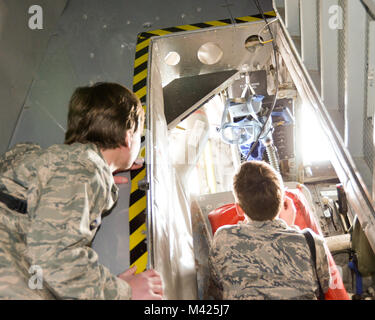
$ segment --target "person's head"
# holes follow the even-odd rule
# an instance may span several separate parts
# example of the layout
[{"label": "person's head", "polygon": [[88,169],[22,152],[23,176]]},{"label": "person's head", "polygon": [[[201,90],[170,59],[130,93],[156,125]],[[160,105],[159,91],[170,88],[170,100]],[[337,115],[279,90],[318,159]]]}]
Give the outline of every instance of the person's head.
[{"label": "person's head", "polygon": [[123,163],[117,165],[123,169],[128,168],[135,160],[139,152],[141,135],[143,130],[144,120],[144,112],[140,102],[136,95],[125,87],[119,84],[113,83],[98,83],[92,86],[80,87],[75,90],[70,100],[68,117],[67,130],[65,136],[65,144],[80,143],[84,144],[89,143],[95,144],[101,151],[116,150],[119,157],[118,161]]},{"label": "person's head", "polygon": [[250,161],[242,164],[239,170],[234,177],[233,182],[233,189],[237,204],[250,219],[256,221],[274,220],[278,215],[284,202],[284,188],[282,178],[271,166],[264,162],[258,161]]}]

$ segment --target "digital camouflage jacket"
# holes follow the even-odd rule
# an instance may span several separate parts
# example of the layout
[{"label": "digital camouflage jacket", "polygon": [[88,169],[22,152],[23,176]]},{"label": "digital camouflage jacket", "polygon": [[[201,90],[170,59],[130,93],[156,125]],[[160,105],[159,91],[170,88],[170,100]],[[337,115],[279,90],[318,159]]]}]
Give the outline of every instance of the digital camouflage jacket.
[{"label": "digital camouflage jacket", "polygon": [[317,277],[318,275],[324,293],[328,290],[330,279],[329,266],[322,239],[314,234],[314,238],[316,246],[317,266],[317,275],[314,269],[309,248],[303,234],[296,230],[287,226],[282,219],[260,222],[252,221],[231,226],[223,226],[215,233],[209,258],[213,290],[217,292],[216,298],[233,300],[240,299],[259,300],[257,299],[274,300],[289,299],[293,300],[306,299],[316,300],[318,293]]},{"label": "digital camouflage jacket", "polygon": [[107,268],[98,263],[98,255],[89,247],[101,221],[102,213],[111,209],[118,198],[118,190],[109,167],[95,145],[75,143],[71,145],[54,145],[44,150],[40,146],[33,144],[18,144],[0,158],[0,191],[27,201],[27,214],[22,214],[11,210],[0,201],[0,299],[131,299],[131,288],[126,282],[111,274]]}]

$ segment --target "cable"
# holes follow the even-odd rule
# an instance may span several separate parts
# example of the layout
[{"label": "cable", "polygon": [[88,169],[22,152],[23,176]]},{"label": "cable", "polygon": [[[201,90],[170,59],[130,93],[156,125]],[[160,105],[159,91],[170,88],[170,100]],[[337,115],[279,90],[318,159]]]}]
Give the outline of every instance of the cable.
[{"label": "cable", "polygon": [[[273,103],[266,120],[253,145],[250,149],[246,157],[246,160],[248,160],[258,143],[261,136],[262,136],[263,132],[265,129],[266,125],[270,119],[271,116],[276,104],[278,91],[279,82],[278,77],[278,71],[277,50],[275,42],[276,41],[272,41],[273,50],[275,62],[275,79],[276,77],[275,86],[276,90],[274,99]],[[258,0],[253,0],[264,20],[271,36],[271,39],[274,40],[274,37],[272,31],[261,7]]]},{"label": "cable", "polygon": [[271,40],[263,41],[261,36],[260,35],[260,34],[266,27],[275,22],[279,20],[277,19],[275,19],[273,20],[265,25],[265,26],[262,27],[258,34],[258,38],[260,43],[262,44],[266,44],[273,41],[275,40],[273,38],[269,39]]},{"label": "cable", "polygon": [[333,209],[328,203],[327,207],[329,208],[330,216],[331,221],[333,226],[336,232],[337,230],[337,229],[334,219],[333,213]]},{"label": "cable", "polygon": [[330,254],[333,256],[340,254],[349,254],[351,256],[353,253],[354,252],[350,249],[341,249],[343,250],[334,251]]},{"label": "cable", "polygon": [[272,42],[273,42],[274,39],[272,39],[265,41],[260,40],[259,39],[260,43],[265,44]]},{"label": "cable", "polygon": [[231,12],[229,7],[230,5],[227,0],[225,0],[225,5],[222,6],[225,6],[227,8],[229,13],[231,17],[232,24],[235,25],[236,25],[236,21],[233,16]]}]

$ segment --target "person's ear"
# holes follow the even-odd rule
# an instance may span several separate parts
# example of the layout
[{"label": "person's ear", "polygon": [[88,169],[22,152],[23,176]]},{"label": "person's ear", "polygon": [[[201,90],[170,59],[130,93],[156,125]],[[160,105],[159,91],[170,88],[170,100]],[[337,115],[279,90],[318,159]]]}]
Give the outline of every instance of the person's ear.
[{"label": "person's ear", "polygon": [[284,220],[289,226],[294,225],[296,217],[296,208],[295,208],[293,200],[287,196],[284,197],[284,198],[282,207],[277,216],[277,218]]},{"label": "person's ear", "polygon": [[127,130],[125,136],[125,146],[129,148],[131,148],[133,137],[133,135],[132,130]]},{"label": "person's ear", "polygon": [[238,203],[235,203],[236,210],[238,215],[242,217],[243,215],[244,217],[245,213],[241,207]]}]

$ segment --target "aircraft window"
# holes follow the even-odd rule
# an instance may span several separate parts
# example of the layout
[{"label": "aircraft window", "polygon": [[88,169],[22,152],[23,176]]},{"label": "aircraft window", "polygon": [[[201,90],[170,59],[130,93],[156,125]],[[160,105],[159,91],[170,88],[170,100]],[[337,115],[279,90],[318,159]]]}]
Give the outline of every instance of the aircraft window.
[{"label": "aircraft window", "polygon": [[207,42],[200,47],[197,54],[198,58],[203,64],[212,65],[218,62],[219,62],[223,55],[223,52],[221,48],[216,44],[212,42]]}]

